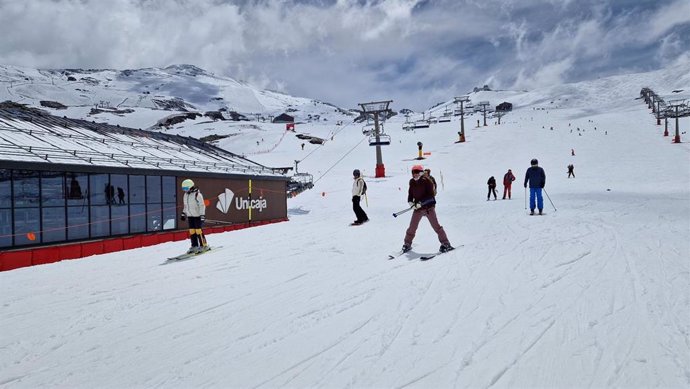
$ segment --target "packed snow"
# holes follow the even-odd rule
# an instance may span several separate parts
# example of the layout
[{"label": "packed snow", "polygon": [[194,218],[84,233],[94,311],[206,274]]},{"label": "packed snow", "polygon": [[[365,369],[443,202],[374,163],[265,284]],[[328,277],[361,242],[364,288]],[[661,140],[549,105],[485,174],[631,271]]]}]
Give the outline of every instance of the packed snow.
[{"label": "packed snow", "polygon": [[[644,85],[664,93],[690,86],[688,66],[525,92],[481,92],[474,100],[511,101],[515,107],[499,124],[476,127],[477,113],[465,119],[467,142],[458,144],[459,119],[411,132],[401,131],[403,117],[395,117],[384,125],[393,143],[383,148],[386,178],[374,178],[375,153],[361,133],[361,124],[304,124],[296,130],[329,139],[323,146],[306,143],[278,127],[263,126],[244,142],[222,144],[232,152],[245,152],[258,162],[271,166],[287,166],[300,159],[299,170],[314,174],[315,188],[288,200],[289,222],[207,236],[211,245],[224,247],[188,261],[162,265],[165,258],[186,251],[184,241],[0,273],[2,285],[0,331],[0,388],[117,388],[130,387],[336,388],[641,387],[686,388],[690,383],[690,143],[672,144],[638,95]],[[400,249],[410,213],[394,218],[392,213],[406,208],[410,166],[420,163],[430,168],[439,185],[437,215],[456,250],[422,262],[420,256],[438,251],[439,243],[427,220],[422,220],[411,252],[389,261],[387,255]],[[547,175],[544,216],[529,216],[522,182],[531,158],[538,158]],[[350,228],[352,169],[362,169],[369,188],[364,208],[371,222]],[[510,168],[516,176],[511,199],[502,200],[502,176]],[[499,200],[486,201],[488,177],[498,179]],[[423,142],[426,160],[416,161],[418,140]],[[567,178],[566,165],[574,163],[576,178]],[[265,152],[250,148],[263,136]],[[690,127],[690,119],[682,118],[681,131]]]}]

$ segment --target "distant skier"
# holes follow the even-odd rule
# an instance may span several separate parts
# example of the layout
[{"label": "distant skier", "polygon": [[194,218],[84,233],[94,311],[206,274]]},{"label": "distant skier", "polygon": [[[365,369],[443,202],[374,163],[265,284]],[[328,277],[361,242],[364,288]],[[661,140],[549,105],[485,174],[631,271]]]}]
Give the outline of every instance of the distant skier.
[{"label": "distant skier", "polygon": [[530,190],[530,215],[534,215],[535,205],[535,198],[540,216],[542,214],[543,206],[542,190],[545,186],[546,175],[544,169],[538,166],[538,159],[531,159],[531,167],[527,169],[524,182],[524,186],[526,189],[529,182]]},{"label": "distant skier", "polygon": [[191,246],[187,253],[194,254],[209,250],[210,248],[207,243],[205,236],[202,231],[202,227],[205,220],[205,211],[206,209],[203,195],[202,194],[191,179],[186,179],[182,182],[181,187],[184,192],[183,199],[183,211],[180,218],[183,222],[188,219],[189,233],[191,242]]},{"label": "distant skier", "polygon": [[357,219],[351,225],[360,225],[370,220],[364,210],[361,208],[360,203],[361,197],[365,195],[366,191],[366,184],[364,180],[361,176],[361,173],[359,169],[355,169],[353,172],[353,178],[354,180],[352,188],[352,196],[353,210],[355,214]]},{"label": "distant skier", "polygon": [[427,167],[424,171],[425,176],[430,179],[433,185],[434,195],[435,197],[437,194],[437,184],[435,179],[431,174],[431,170],[428,168]]},{"label": "distant skier", "polygon": [[572,164],[570,164],[567,166],[568,170],[568,178],[572,177],[575,178],[574,171],[574,165]]},{"label": "distant skier", "polygon": [[408,197],[408,204],[414,209],[409,226],[406,232],[402,249],[403,253],[411,250],[411,246],[421,219],[426,216],[437,235],[441,245],[439,249],[440,252],[445,252],[453,249],[443,228],[438,222],[435,210],[435,206],[436,202],[433,193],[433,183],[423,174],[424,168],[420,165],[416,165],[412,167],[412,178],[409,182]]},{"label": "distant skier", "polygon": [[496,181],[493,175],[488,179],[487,184],[488,186],[487,201],[491,200],[490,199],[491,194],[493,193],[494,199],[495,201],[497,198],[496,189]]},{"label": "distant skier", "polygon": [[514,175],[513,174],[511,169],[508,169],[507,173],[504,175],[503,182],[504,187],[503,198],[501,199],[506,199],[506,194],[509,200],[510,198],[511,200],[511,192],[512,182],[516,179]]}]

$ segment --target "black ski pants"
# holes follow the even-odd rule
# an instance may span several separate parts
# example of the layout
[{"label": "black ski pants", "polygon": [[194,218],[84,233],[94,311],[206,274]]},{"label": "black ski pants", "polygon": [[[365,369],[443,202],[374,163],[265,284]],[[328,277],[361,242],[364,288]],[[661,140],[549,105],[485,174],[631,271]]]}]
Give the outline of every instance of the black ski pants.
[{"label": "black ski pants", "polygon": [[356,221],[359,222],[363,222],[368,220],[368,217],[364,210],[362,209],[360,205],[360,201],[361,197],[359,196],[353,196],[352,199],[353,206],[353,210],[356,216]]}]

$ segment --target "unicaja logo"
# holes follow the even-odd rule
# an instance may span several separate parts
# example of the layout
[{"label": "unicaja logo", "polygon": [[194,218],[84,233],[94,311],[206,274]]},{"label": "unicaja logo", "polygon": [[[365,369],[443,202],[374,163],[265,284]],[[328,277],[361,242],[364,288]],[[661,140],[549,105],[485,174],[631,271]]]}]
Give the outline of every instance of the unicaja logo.
[{"label": "unicaja logo", "polygon": [[261,196],[257,199],[250,200],[247,198],[235,197],[235,194],[230,189],[226,188],[225,191],[218,196],[218,200],[216,207],[218,210],[226,214],[229,210],[234,198],[235,208],[238,210],[256,209],[260,212],[267,208],[267,200]]},{"label": "unicaja logo", "polygon": [[267,208],[267,202],[265,198],[259,197],[259,199],[253,199],[253,200],[237,198],[235,199],[235,203],[236,209],[241,210],[245,210],[250,208],[253,209],[258,209],[259,213],[263,211],[263,209]]},{"label": "unicaja logo", "polygon": [[228,212],[230,204],[232,203],[232,200],[234,196],[234,194],[231,190],[226,188],[224,193],[220,194],[218,197],[218,203],[216,204],[216,208],[222,212],[226,214]]}]

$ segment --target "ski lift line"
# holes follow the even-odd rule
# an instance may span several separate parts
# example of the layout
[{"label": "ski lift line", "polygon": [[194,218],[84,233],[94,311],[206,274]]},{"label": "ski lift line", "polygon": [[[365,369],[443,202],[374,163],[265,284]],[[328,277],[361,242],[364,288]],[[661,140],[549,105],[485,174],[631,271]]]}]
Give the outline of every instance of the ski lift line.
[{"label": "ski lift line", "polygon": [[322,178],[327,174],[355,149],[362,144],[363,141],[367,139],[368,138],[362,138],[357,144],[348,151],[337,161],[330,167],[318,178],[314,181],[314,185],[315,184]]},{"label": "ski lift line", "polygon": [[[319,144],[319,147],[314,148],[311,152],[310,152],[303,158],[299,161],[301,162],[308,158],[311,155],[325,145],[323,144]],[[345,128],[349,126],[352,123],[348,123],[348,124],[344,126],[338,131],[332,134],[333,138],[337,133],[341,131]]]}]

